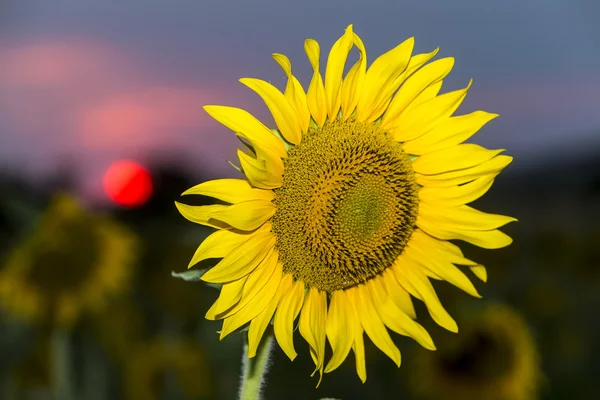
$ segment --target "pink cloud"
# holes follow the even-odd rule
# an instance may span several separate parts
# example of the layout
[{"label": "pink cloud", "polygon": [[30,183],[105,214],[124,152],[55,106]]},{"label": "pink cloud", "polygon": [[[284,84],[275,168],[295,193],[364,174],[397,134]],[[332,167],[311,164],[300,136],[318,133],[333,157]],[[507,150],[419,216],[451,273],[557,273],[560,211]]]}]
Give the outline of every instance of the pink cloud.
[{"label": "pink cloud", "polygon": [[198,129],[206,124],[208,117],[202,109],[202,105],[210,101],[210,96],[203,94],[201,90],[166,87],[152,87],[121,93],[116,93],[103,101],[81,110],[77,127],[78,139],[86,146],[94,148],[103,148],[136,146],[141,144],[145,146],[169,143],[179,130]]},{"label": "pink cloud", "polygon": [[220,168],[230,168],[223,160],[227,158],[235,142],[233,135],[209,135],[216,125],[202,109],[202,105],[220,101],[226,94],[226,89],[208,86],[175,84],[166,79],[158,79],[145,63],[116,47],[88,40],[41,39],[29,43],[0,44],[0,121],[4,126],[7,137],[0,151],[0,158],[29,159],[36,169],[43,171],[53,164],[58,156],[74,155],[93,176],[86,176],[86,181],[99,182],[103,170],[113,159],[168,151],[175,153],[193,148],[195,153],[203,154],[205,162],[217,162]]},{"label": "pink cloud", "polygon": [[93,83],[99,76],[101,79],[116,78],[130,68],[129,64],[130,60],[115,49],[97,42],[74,40],[47,39],[42,41],[24,44],[0,46],[0,58],[4,61],[0,65],[0,85],[5,87],[32,88],[46,88],[73,84],[75,82],[84,82]]},{"label": "pink cloud", "polygon": [[134,73],[133,60],[115,49],[93,41],[46,39],[35,42],[0,45],[0,57],[3,61],[0,65],[0,117],[21,140],[45,140],[53,131],[61,136],[51,138],[59,143],[64,140],[71,140],[75,132],[73,124],[74,116],[116,90],[137,85],[143,80],[143,76]]},{"label": "pink cloud", "polygon": [[0,45],[0,57],[3,61],[0,65],[0,118],[21,141],[34,141],[38,144],[46,142],[51,146],[43,148],[47,151],[62,144],[86,148],[92,151],[103,151],[125,147],[139,146],[149,148],[158,145],[163,145],[186,129],[201,129],[208,117],[202,110],[202,105],[224,95],[221,88],[175,85],[152,77],[145,64],[117,48],[91,41],[75,40],[41,40],[33,43],[17,44],[12,46]]}]

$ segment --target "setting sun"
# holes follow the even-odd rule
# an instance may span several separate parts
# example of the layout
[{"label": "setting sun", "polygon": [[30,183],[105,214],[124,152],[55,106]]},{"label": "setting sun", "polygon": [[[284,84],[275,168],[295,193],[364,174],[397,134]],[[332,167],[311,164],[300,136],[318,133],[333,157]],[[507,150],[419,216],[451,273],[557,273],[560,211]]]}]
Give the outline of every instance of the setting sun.
[{"label": "setting sun", "polygon": [[103,180],[104,189],[108,197],[116,203],[122,206],[129,207],[134,207],[142,205],[147,201],[151,194],[153,189],[152,180],[149,172],[143,166],[136,162],[128,160],[114,161],[105,172]]}]

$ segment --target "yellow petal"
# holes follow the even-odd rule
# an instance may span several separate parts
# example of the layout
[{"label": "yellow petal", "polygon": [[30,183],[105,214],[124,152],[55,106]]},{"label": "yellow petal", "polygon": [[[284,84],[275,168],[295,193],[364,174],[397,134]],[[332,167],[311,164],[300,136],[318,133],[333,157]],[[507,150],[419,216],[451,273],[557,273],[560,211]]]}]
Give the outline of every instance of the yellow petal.
[{"label": "yellow petal", "polygon": [[450,117],[456,110],[462,102],[472,84],[472,79],[466,88],[459,90],[443,94],[421,104],[403,113],[395,120],[393,132],[395,140],[401,142],[405,142],[419,137]]},{"label": "yellow petal", "polygon": [[393,301],[396,307],[413,319],[416,319],[416,314],[412,300],[409,293],[399,284],[396,278],[389,269],[383,272],[382,278],[386,291],[391,300]]},{"label": "yellow petal", "polygon": [[411,240],[408,245],[404,250],[408,256],[417,261],[421,266],[423,268],[432,272],[437,276],[473,296],[479,298],[481,297],[472,283],[464,273],[453,264],[442,257],[436,256],[436,253],[431,252],[419,246],[419,243]]},{"label": "yellow petal", "polygon": [[263,100],[269,109],[279,130],[285,139],[291,143],[298,145],[301,140],[301,132],[300,123],[297,115],[294,109],[285,97],[279,90],[269,83],[258,79],[250,78],[243,78],[239,81],[247,86],[258,94]]},{"label": "yellow petal", "polygon": [[420,216],[418,216],[416,222],[418,227],[427,233],[437,238],[444,240],[452,240],[456,239],[465,241],[480,247],[488,249],[496,249],[508,246],[512,243],[512,239],[509,236],[498,230],[480,231],[482,230],[446,230],[427,220]]},{"label": "yellow petal", "polygon": [[[226,230],[218,230],[207,237],[199,246],[188,265],[189,268],[201,261],[212,258],[223,258],[235,248],[239,246],[249,238],[249,234],[242,234],[234,231]],[[265,224],[261,229],[265,229],[268,227],[267,231],[271,231],[269,225]]]},{"label": "yellow petal", "polygon": [[[424,301],[424,300],[420,292],[418,291],[416,286],[412,282],[396,272],[393,268],[387,269],[392,273],[396,280],[399,285],[413,297],[419,300]],[[397,263],[400,261],[401,255],[396,262]]]},{"label": "yellow petal", "polygon": [[509,164],[512,162],[512,157],[503,155],[499,155],[477,166],[465,169],[433,175],[426,175],[415,173],[415,177],[418,184],[428,187],[449,187],[463,184],[472,181],[477,178],[491,174],[497,174]]},{"label": "yellow petal", "polygon": [[[450,316],[441,303],[433,287],[426,276],[421,272],[419,266],[415,265],[415,261],[408,257],[403,253],[398,259],[391,269],[394,273],[400,284],[408,290],[415,290],[418,295],[424,302],[433,320],[439,325],[452,332],[458,332],[458,328],[454,319]],[[410,281],[410,285],[405,283]]]},{"label": "yellow petal", "polygon": [[424,53],[413,56],[411,58],[408,65],[403,73],[398,77],[394,83],[394,85],[400,85],[404,82],[423,66],[425,64],[431,60],[439,51],[439,47],[428,53]]},{"label": "yellow petal", "polygon": [[413,140],[404,143],[403,148],[407,153],[411,154],[420,155],[457,145],[463,142],[472,136],[484,126],[484,125],[500,115],[480,111],[476,111],[469,114],[451,117],[438,125],[425,134]]},{"label": "yellow petal", "polygon": [[251,321],[248,333],[248,357],[251,358],[255,356],[259,344],[266,328],[271,321],[280,301],[281,297],[292,288],[292,278],[290,274],[285,274],[282,279],[276,294],[271,301],[263,311]]},{"label": "yellow petal", "polygon": [[223,284],[218,298],[206,314],[204,318],[211,320],[222,319],[221,314],[236,305],[240,299],[242,295],[244,285],[249,276],[245,276],[237,280]]},{"label": "yellow petal", "polygon": [[216,320],[216,312],[215,312],[217,305],[217,301],[215,301],[209,309],[205,315],[205,318],[208,320]]},{"label": "yellow petal", "polygon": [[354,44],[359,50],[359,58],[349,71],[342,83],[341,94],[341,100],[342,120],[347,120],[353,113],[357,105],[362,92],[366,73],[367,63],[366,50],[362,41],[358,35],[354,34],[353,36]]},{"label": "yellow petal", "polygon": [[376,59],[366,72],[365,81],[362,93],[357,105],[357,120],[360,122],[372,122],[381,116],[387,107],[393,94],[397,89],[399,85],[397,79],[405,70],[409,63],[414,45],[414,38],[411,37],[393,49],[385,53]]},{"label": "yellow petal", "polygon": [[274,273],[267,284],[258,295],[253,298],[247,305],[234,314],[224,319],[223,326],[220,335],[221,340],[226,336],[250,321],[266,309],[277,293],[282,279],[281,269],[279,269],[279,273]]},{"label": "yellow petal", "polygon": [[282,270],[281,265],[278,261],[277,251],[273,248],[272,248],[259,265],[249,276],[243,288],[241,299],[235,306],[227,311],[224,316],[228,317],[238,312],[253,300],[264,288],[271,280],[273,274],[282,274]]},{"label": "yellow petal", "polygon": [[254,149],[256,153],[256,158],[261,161],[264,161],[265,167],[271,174],[278,176],[282,176],[284,169],[283,160],[275,154],[272,150],[265,147],[257,146]]},{"label": "yellow petal", "polygon": [[[304,283],[300,281],[296,281],[291,290],[284,293],[279,306],[277,309],[274,320],[274,330],[275,336],[280,346],[289,358],[293,361],[297,355],[294,346],[293,338],[294,322],[300,311],[304,300]],[[291,275],[287,273],[283,279],[291,280]]]},{"label": "yellow petal", "polygon": [[260,160],[250,156],[239,150],[237,152],[241,167],[242,167],[242,171],[246,176],[252,186],[264,189],[274,189],[280,187],[283,181],[282,174],[284,169],[278,170],[272,170],[267,168],[265,160]]},{"label": "yellow petal", "polygon": [[424,219],[444,230],[479,230],[484,231],[496,229],[516,220],[516,218],[501,215],[482,212],[471,207],[465,205],[454,207],[446,207],[432,206],[426,203],[419,204],[419,214]]},{"label": "yellow petal", "polygon": [[365,285],[359,285],[346,291],[348,295],[354,302],[359,319],[364,330],[376,346],[390,358],[394,361],[399,368],[401,361],[401,356],[399,351],[393,342],[385,326],[381,320],[375,308],[371,294]]},{"label": "yellow petal", "polygon": [[322,127],[327,117],[327,103],[324,85],[320,72],[320,46],[314,39],[306,39],[304,46],[305,51],[313,69],[313,76],[311,80],[307,94],[307,102],[311,115],[318,127]]},{"label": "yellow petal", "polygon": [[254,270],[264,258],[275,243],[275,238],[273,234],[269,232],[259,232],[254,234],[245,242],[237,247],[226,256],[215,266],[205,273],[201,278],[204,281],[212,283],[221,283],[228,282],[242,278]]},{"label": "yellow petal", "polygon": [[[368,281],[366,285],[370,292],[373,299],[374,305],[383,323],[393,331],[404,336],[412,337],[422,346],[430,350],[436,349],[432,339],[428,332],[419,324],[398,308],[394,303],[385,288],[384,282],[385,278],[377,277]],[[391,277],[394,282],[396,277]]]},{"label": "yellow petal", "polygon": [[436,97],[441,89],[443,84],[443,80],[433,84],[428,87],[421,92],[405,109],[405,112],[423,103]]},{"label": "yellow petal", "polygon": [[250,231],[258,228],[270,219],[275,214],[275,206],[272,202],[264,200],[253,200],[239,203],[214,211],[210,214],[209,218],[221,221],[235,228],[245,231]]},{"label": "yellow petal", "polygon": [[332,293],[328,312],[326,333],[332,348],[333,352],[332,356],[325,369],[325,373],[335,370],[347,357],[354,341],[354,331],[348,328],[355,324],[353,312],[348,305],[348,300],[344,291],[336,291]]},{"label": "yellow petal", "polygon": [[441,257],[454,264],[473,266],[478,264],[464,257],[462,252],[459,247],[454,244],[444,240],[439,240],[419,229],[415,229],[410,240],[416,244],[422,249],[426,249],[427,252],[431,253],[435,253],[437,257]]},{"label": "yellow petal", "polygon": [[357,317],[356,322],[353,327],[348,328],[354,330],[353,338],[354,336],[354,342],[352,347],[355,355],[356,367],[357,373],[362,383],[365,383],[367,378],[366,367],[365,353],[364,348],[363,329]]},{"label": "yellow petal", "polygon": [[418,70],[404,82],[394,97],[383,115],[381,123],[381,128],[387,131],[397,127],[396,121],[401,114],[406,110],[409,105],[415,101],[420,94],[428,88],[440,83],[450,72],[454,64],[454,58],[450,57],[438,60],[431,63]]},{"label": "yellow petal", "polygon": [[223,210],[230,206],[222,205],[192,206],[177,202],[175,202],[176,207],[183,217],[192,222],[203,225],[219,229],[227,229],[231,227],[223,222],[212,219],[210,216],[213,212]]},{"label": "yellow petal", "polygon": [[482,265],[474,265],[476,266],[471,266],[470,268],[474,275],[478,278],[483,282],[487,282],[487,273],[486,268]]},{"label": "yellow petal", "polygon": [[274,197],[273,191],[253,188],[247,180],[237,179],[221,179],[204,182],[185,191],[182,195],[188,195],[190,194],[208,196],[230,203],[237,203],[252,200],[262,200],[271,201]]},{"label": "yellow petal", "polygon": [[252,115],[246,111],[238,108],[225,106],[208,105],[203,107],[207,113],[219,122],[248,140],[254,145],[259,145],[270,149],[281,158],[287,157],[287,153],[284,145],[281,140],[274,135],[273,132]]},{"label": "yellow petal", "polygon": [[327,301],[326,292],[321,292],[315,288],[311,288],[308,292],[305,302],[300,315],[299,324],[299,329],[302,336],[310,346],[310,353],[316,367],[314,373],[319,370],[321,378],[324,366],[326,328],[327,312]]},{"label": "yellow petal", "polygon": [[442,188],[432,187],[424,187],[419,190],[419,196],[420,200],[433,206],[452,207],[468,204],[484,195],[491,187],[497,174],[491,174],[477,178],[469,183],[458,186],[454,186]]},{"label": "yellow petal", "polygon": [[324,83],[329,121],[335,120],[339,111],[341,102],[341,91],[342,77],[348,55],[353,46],[353,36],[352,24],[346,30],[343,36],[335,42],[330,51],[327,62],[325,76],[325,83]]},{"label": "yellow petal", "polygon": [[276,62],[279,64],[286,74],[288,80],[284,94],[289,103],[293,106],[297,114],[302,133],[307,132],[310,121],[310,113],[308,107],[306,94],[301,84],[298,80],[292,73],[292,65],[288,58],[282,54],[276,53],[272,55]]},{"label": "yellow petal", "polygon": [[484,147],[474,144],[462,144],[459,145],[428,153],[422,156],[416,158],[412,165],[415,172],[426,175],[432,175],[470,168],[481,164],[491,159],[503,151],[505,149],[491,150],[485,149]]}]

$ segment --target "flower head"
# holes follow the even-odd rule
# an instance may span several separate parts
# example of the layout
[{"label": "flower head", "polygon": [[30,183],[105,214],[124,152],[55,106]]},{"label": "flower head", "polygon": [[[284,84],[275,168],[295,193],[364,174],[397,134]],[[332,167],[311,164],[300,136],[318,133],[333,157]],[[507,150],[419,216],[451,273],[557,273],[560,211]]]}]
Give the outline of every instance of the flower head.
[{"label": "flower head", "polygon": [[437,352],[415,356],[415,364],[411,371],[413,392],[418,398],[431,399],[441,398],[462,400],[479,399],[501,400],[505,399],[528,400],[537,398],[542,377],[539,356],[535,342],[527,324],[517,312],[505,305],[492,305],[479,309],[475,309],[463,313],[461,334],[443,343]]},{"label": "flower head", "polygon": [[47,323],[68,330],[83,312],[101,309],[108,297],[122,292],[128,288],[133,269],[133,250],[137,244],[135,236],[125,227],[105,216],[90,214],[86,212],[75,198],[64,194],[54,199],[33,233],[12,251],[5,265],[0,268],[0,301],[9,312],[28,320]]},{"label": "flower head", "polygon": [[[249,357],[253,356],[267,325],[272,322],[277,342],[292,361],[296,356],[293,337],[295,319],[299,318],[299,332],[307,342],[318,373],[334,371],[353,349],[359,378],[366,381],[364,333],[399,366],[400,353],[387,330],[411,337],[427,349],[435,348],[429,333],[417,322],[411,297],[423,300],[436,323],[456,333],[457,325],[441,304],[429,279],[444,279],[475,296],[479,296],[473,284],[456,265],[468,266],[477,277],[486,281],[486,268],[464,257],[459,248],[447,240],[458,239],[486,248],[501,248],[512,240],[498,229],[514,218],[483,213],[466,205],[487,192],[499,172],[511,162],[512,158],[474,144],[461,144],[497,115],[481,111],[452,117],[470,87],[439,95],[442,83],[454,65],[451,57],[428,63],[438,52],[412,55],[414,41],[412,37],[376,59],[367,69],[366,47],[350,26],[329,51],[323,80],[320,68],[320,46],[312,38],[305,41],[305,50],[314,71],[307,92],[293,74],[290,61],[282,54],[272,55],[288,77],[285,93],[264,81],[247,77],[240,81],[263,99],[273,116],[277,129],[270,129],[246,111],[233,107],[205,106],[211,116],[235,132],[250,150],[237,152],[245,179],[221,179],[200,184],[183,193],[210,196],[227,203],[196,207],[177,203],[178,210],[190,221],[218,229],[200,245],[189,265],[211,258],[223,259],[202,277],[203,281],[223,284],[220,296],[205,317],[223,320],[221,338],[249,323]],[[360,57],[344,76],[347,57],[355,46]],[[325,361],[326,340],[334,351],[330,360]]]}]

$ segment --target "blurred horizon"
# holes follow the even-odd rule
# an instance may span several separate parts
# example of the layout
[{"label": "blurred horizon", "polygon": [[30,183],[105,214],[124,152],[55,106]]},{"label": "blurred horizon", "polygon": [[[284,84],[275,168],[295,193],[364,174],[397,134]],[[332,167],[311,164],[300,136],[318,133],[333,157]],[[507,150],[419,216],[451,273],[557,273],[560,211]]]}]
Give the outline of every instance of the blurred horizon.
[{"label": "blurred horizon", "polygon": [[592,1],[510,1],[484,5],[474,0],[462,0],[449,3],[439,0],[426,3],[377,1],[369,6],[358,1],[307,2],[275,5],[268,1],[193,2],[182,0],[171,2],[128,0],[116,4],[62,0],[47,2],[39,0],[28,2],[5,2],[1,7],[4,22],[0,28],[0,138],[0,167],[31,177],[48,176],[65,163],[76,169],[79,192],[94,201],[102,201],[101,175],[112,161],[127,157],[143,162],[156,157],[171,158],[210,177],[236,175],[227,162],[235,159],[236,138],[202,111],[203,104],[221,104],[246,108],[270,126],[273,122],[261,100],[237,81],[244,76],[264,78],[281,88],[286,80],[270,54],[278,51],[290,56],[295,73],[306,88],[311,74],[302,46],[305,38],[315,38],[326,50],[350,23],[367,44],[369,60],[413,35],[416,41],[415,53],[441,48],[437,57],[454,56],[457,62],[441,91],[449,91],[464,86],[471,77],[475,82],[458,113],[480,109],[501,114],[474,138],[485,147],[504,148],[516,161],[509,171],[536,168],[553,159],[574,160],[600,150],[600,53],[591,51],[600,31],[592,16],[600,14],[600,4]]}]

